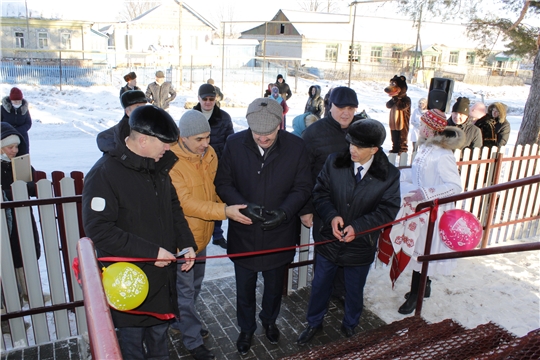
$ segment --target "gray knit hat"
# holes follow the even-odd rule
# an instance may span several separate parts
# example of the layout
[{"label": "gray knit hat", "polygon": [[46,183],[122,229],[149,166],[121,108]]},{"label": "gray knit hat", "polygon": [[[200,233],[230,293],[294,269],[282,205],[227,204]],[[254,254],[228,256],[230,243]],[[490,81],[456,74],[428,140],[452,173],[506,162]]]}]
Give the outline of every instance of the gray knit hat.
[{"label": "gray knit hat", "polygon": [[183,114],[179,121],[179,128],[181,137],[187,137],[201,134],[206,132],[210,132],[211,130],[210,126],[205,116],[200,112],[196,110],[189,110]]},{"label": "gray knit hat", "polygon": [[255,133],[259,135],[267,135],[272,133],[281,124],[283,112],[282,106],[275,100],[267,98],[257,98],[249,105],[246,116],[249,127]]}]

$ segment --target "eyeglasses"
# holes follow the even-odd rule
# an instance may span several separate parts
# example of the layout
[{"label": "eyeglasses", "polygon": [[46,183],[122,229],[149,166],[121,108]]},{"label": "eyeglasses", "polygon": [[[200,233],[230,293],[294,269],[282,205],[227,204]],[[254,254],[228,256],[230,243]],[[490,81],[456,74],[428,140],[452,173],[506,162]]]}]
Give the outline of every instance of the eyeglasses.
[{"label": "eyeglasses", "polygon": [[204,97],[206,98],[202,98],[202,101],[208,102],[208,101],[212,102],[215,101],[215,97],[209,97],[211,98],[207,97]]}]

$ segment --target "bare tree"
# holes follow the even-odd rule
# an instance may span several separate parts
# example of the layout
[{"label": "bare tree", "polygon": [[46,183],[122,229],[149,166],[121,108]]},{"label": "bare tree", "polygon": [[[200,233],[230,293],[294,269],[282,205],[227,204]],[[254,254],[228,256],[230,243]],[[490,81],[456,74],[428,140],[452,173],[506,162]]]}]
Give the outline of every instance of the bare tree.
[{"label": "bare tree", "polygon": [[297,2],[301,10],[312,12],[318,12],[335,13],[339,11],[347,2],[342,0],[341,1],[337,0],[303,0]]},{"label": "bare tree", "polygon": [[124,0],[124,7],[118,16],[118,20],[123,21],[129,21],[139,16],[161,4],[161,1],[136,0]]}]

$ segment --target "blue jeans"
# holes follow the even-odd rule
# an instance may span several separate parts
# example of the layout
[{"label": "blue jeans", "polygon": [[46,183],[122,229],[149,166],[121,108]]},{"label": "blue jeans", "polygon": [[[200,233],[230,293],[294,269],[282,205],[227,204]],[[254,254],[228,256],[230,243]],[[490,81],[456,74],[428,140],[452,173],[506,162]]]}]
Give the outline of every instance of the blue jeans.
[{"label": "blue jeans", "polygon": [[[322,324],[325,315],[328,309],[328,305],[332,292],[334,279],[339,266],[324,257],[318,253],[314,260],[316,261],[314,275],[306,319],[310,327],[316,327]],[[358,324],[363,308],[363,291],[370,267],[370,265],[362,266],[347,266],[343,267],[345,284],[345,312],[343,320],[343,325],[349,328],[355,328]]]},{"label": "blue jeans", "polygon": [[[155,360],[169,360],[169,355],[167,331],[169,324],[167,323],[157,325],[146,327],[126,327],[118,328],[117,335],[123,359],[140,360],[150,359]],[[146,353],[144,352],[143,343],[146,345]]]},{"label": "blue jeans", "polygon": [[[203,339],[200,333],[202,325],[199,315],[195,307],[196,300],[200,292],[205,272],[205,260],[196,261],[194,265],[188,272],[181,271],[181,267],[182,263],[178,263],[177,268],[177,277],[176,286],[178,295],[177,298],[180,317],[179,321],[174,322],[171,326],[177,329],[182,333],[184,346],[189,350],[192,350],[203,344]],[[206,248],[198,253],[197,257],[206,257]]]}]

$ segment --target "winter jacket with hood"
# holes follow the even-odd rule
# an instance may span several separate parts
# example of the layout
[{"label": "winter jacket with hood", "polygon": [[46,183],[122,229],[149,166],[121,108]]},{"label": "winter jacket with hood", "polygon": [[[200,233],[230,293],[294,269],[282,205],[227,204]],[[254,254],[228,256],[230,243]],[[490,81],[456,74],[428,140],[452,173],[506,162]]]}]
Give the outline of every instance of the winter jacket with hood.
[{"label": "winter jacket with hood", "polygon": [[0,116],[1,122],[6,122],[12,125],[23,138],[25,142],[19,145],[19,155],[29,154],[29,139],[28,132],[32,125],[32,120],[29,111],[29,105],[26,99],[22,99],[22,105],[18,109],[14,107],[8,95],[2,99],[2,104],[0,112]]},{"label": "winter jacket with hood", "polygon": [[[309,112],[313,114],[318,116],[319,118],[323,118],[325,113],[324,100],[321,96],[321,89],[319,85],[312,85],[309,89],[309,97],[306,104],[304,112]],[[313,96],[312,91],[313,87],[316,89],[316,93]]]},{"label": "winter jacket with hood", "polygon": [[212,236],[215,220],[226,220],[225,209],[226,205],[221,202],[215,190],[214,181],[218,165],[218,158],[213,148],[209,146],[204,156],[199,155],[192,152],[179,140],[178,144],[172,145],[171,150],[179,159],[172,168],[170,175],[180,201],[187,221],[195,239],[199,252],[206,248]]},{"label": "winter jacket with hood", "polygon": [[171,102],[175,99],[177,94],[172,85],[170,81],[166,81],[160,85],[155,82],[148,85],[146,92],[146,97],[149,103],[163,109],[168,109]]},{"label": "winter jacket with hood", "polygon": [[[160,246],[174,254],[179,249],[190,247],[197,249],[193,236],[189,228],[170,178],[169,171],[177,160],[176,156],[168,150],[158,162],[151,158],[142,157],[132,152],[126,147],[125,140],[130,130],[126,115],[116,126],[98,135],[98,147],[104,154],[86,175],[82,198],[82,210],[84,230],[87,236],[93,240],[99,257],[114,256],[156,259]],[[176,262],[162,268],[154,266],[155,260],[147,262],[138,262],[134,263],[144,271],[149,280],[149,293],[143,303],[134,310],[164,314],[173,313],[178,314],[176,283]],[[152,315],[134,315],[112,309],[111,313],[116,327],[151,326],[164,323]]]},{"label": "winter jacket with hood", "polygon": [[[8,224],[12,257],[15,269],[23,267],[21,252],[20,241],[15,213],[12,209],[6,209],[7,215],[11,215],[11,224]],[[2,158],[1,163],[1,184],[3,195],[2,200],[13,201],[11,185],[14,181],[11,161],[8,161]],[[18,156],[22,155],[20,150],[22,144],[24,148],[24,139],[16,129],[8,123],[2,121],[1,126],[1,138],[2,140],[11,135],[17,135],[20,140]],[[41,251],[39,239],[39,234],[36,222],[32,212],[30,212],[35,249],[37,259],[40,259]],[[35,181],[27,182],[28,195],[32,197],[36,197],[36,192]],[[32,167],[33,178],[35,178],[35,171]],[[23,239],[21,240],[25,241],[28,239]]]},{"label": "winter jacket with hood", "polygon": [[[210,138],[210,144],[214,149],[217,155],[218,159],[220,158],[224,148],[226,140],[228,136],[234,133],[234,131],[231,117],[226,111],[222,110],[215,104],[212,113],[212,114],[208,120],[211,129]],[[199,103],[192,109],[202,112],[201,104]]]},{"label": "winter jacket with hood", "polygon": [[[229,220],[227,254],[235,254],[293,246],[299,241],[300,229],[299,211],[310,197],[313,186],[310,175],[307,152],[303,140],[286,131],[279,130],[275,144],[263,156],[253,138],[252,131],[248,129],[232,135],[228,138],[223,155],[219,162],[218,170],[215,182],[217,193],[226,204],[256,204],[262,206],[267,211],[281,209],[286,213],[286,220],[273,230],[262,230],[260,220],[249,225]],[[237,264],[253,271],[264,271],[273,269],[291,262],[294,258],[295,250],[244,257],[231,258]]]},{"label": "winter jacket with hood", "polygon": [[[482,136],[483,146],[491,147],[495,146],[499,147],[507,144],[511,130],[510,124],[506,118],[507,109],[505,104],[495,102],[489,106],[486,115],[476,121],[474,125],[479,128]],[[499,117],[495,119],[492,116],[492,111],[495,107],[499,112]]]},{"label": "winter jacket with hood", "polygon": [[[332,219],[337,216],[341,216],[344,221],[344,227],[351,225],[356,234],[393,221],[399,210],[401,200],[400,195],[399,170],[391,164],[383,150],[379,148],[366,175],[357,183],[355,177],[355,165],[348,150],[330,155],[318,177],[313,193],[313,202],[322,221],[322,228],[313,230],[321,233],[322,240],[334,239],[331,226]],[[336,241],[316,246],[314,251],[340,266],[362,266],[372,264],[377,248],[377,242],[381,229],[370,233],[358,235],[353,241],[348,243]]]}]

